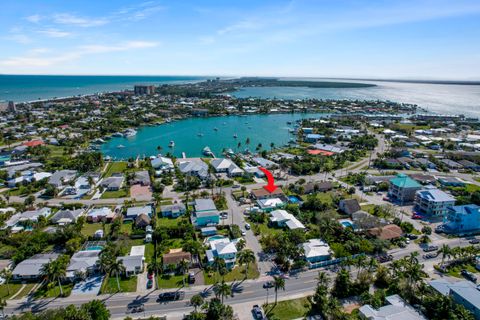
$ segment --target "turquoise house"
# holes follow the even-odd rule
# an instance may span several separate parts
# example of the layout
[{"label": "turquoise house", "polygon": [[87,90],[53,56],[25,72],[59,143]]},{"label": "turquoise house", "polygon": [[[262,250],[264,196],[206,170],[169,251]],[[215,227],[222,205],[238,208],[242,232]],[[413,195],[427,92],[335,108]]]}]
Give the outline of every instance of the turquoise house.
[{"label": "turquoise house", "polygon": [[444,218],[443,224],[441,227],[442,231],[449,233],[458,233],[462,234],[469,233],[475,233],[480,231],[480,206],[472,204],[468,205],[454,206],[447,208],[447,212]]},{"label": "turquoise house", "polygon": [[220,220],[220,216],[218,211],[212,199],[196,199],[194,202],[194,212],[192,215],[191,220],[194,227],[198,229],[209,226],[214,226],[219,224]]}]

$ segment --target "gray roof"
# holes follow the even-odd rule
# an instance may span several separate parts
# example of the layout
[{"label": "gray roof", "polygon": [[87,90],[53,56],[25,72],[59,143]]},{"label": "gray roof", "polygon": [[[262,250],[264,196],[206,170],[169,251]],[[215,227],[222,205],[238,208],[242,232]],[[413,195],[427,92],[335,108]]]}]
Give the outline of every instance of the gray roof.
[{"label": "gray roof", "polygon": [[213,200],[211,199],[195,199],[194,205],[195,209],[195,211],[204,211],[217,210],[217,209]]},{"label": "gray roof", "polygon": [[374,309],[371,305],[366,305],[362,306],[359,310],[362,315],[366,318],[370,320],[422,320],[426,319],[412,307],[401,299],[398,295],[387,296],[386,300],[391,304],[382,307],[378,309]]},{"label": "gray roof", "polygon": [[445,192],[434,187],[427,187],[427,188],[417,191],[417,195],[421,198],[427,201],[432,202],[451,202],[455,201],[455,198]]},{"label": "gray roof", "polygon": [[464,280],[451,283],[445,281],[442,284],[440,279],[436,281],[431,281],[429,284],[438,291],[443,294],[445,294],[447,285],[450,290],[450,292],[460,297],[467,302],[472,305],[477,309],[480,309],[480,292],[472,282]]},{"label": "gray roof", "polygon": [[96,265],[98,261],[101,250],[85,250],[83,251],[78,251],[71,257],[70,262],[67,268],[67,272],[71,272],[80,271],[84,272],[88,269]]},{"label": "gray roof", "polygon": [[13,276],[39,276],[41,273],[42,266],[52,261],[56,260],[59,256],[59,254],[51,253],[53,254],[38,254],[31,257],[21,262],[17,265],[13,271]]},{"label": "gray roof", "polygon": [[176,203],[178,204],[166,205],[162,205],[160,208],[162,213],[163,212],[178,212],[185,211],[186,209],[185,205],[182,203]]},{"label": "gray roof", "polygon": [[126,213],[126,217],[136,217],[142,214],[144,214],[148,216],[151,216],[153,212],[152,207],[153,206],[145,205],[147,206],[142,206],[132,207],[128,208]]},{"label": "gray roof", "polygon": [[79,209],[75,210],[61,210],[56,213],[51,219],[52,222],[55,223],[59,223],[57,222],[61,219],[69,219],[73,222],[77,220],[78,217],[84,213],[84,210],[82,209]]},{"label": "gray roof", "polygon": [[262,167],[267,168],[269,168],[277,165],[276,163],[270,160],[264,158],[258,157],[254,157],[252,160],[256,163]]},{"label": "gray roof", "polygon": [[179,164],[178,165],[179,169],[182,173],[197,174],[199,177],[204,178],[208,177],[208,165],[200,159],[197,159],[193,158],[188,160],[184,159],[180,159],[178,160]]},{"label": "gray roof", "polygon": [[123,264],[125,268],[126,272],[134,272],[137,267],[141,267],[143,262],[143,256],[121,256],[117,258],[117,261],[122,260]]},{"label": "gray roof", "polygon": [[149,184],[150,182],[150,175],[148,171],[144,170],[145,171],[139,171],[135,172],[134,182],[137,183]]},{"label": "gray roof", "polygon": [[113,177],[104,178],[100,184],[102,186],[108,188],[119,188],[121,187],[123,183],[125,178],[122,176],[111,176]]},{"label": "gray roof", "polygon": [[69,179],[76,175],[78,171],[74,170],[59,170],[61,171],[57,171],[54,173],[52,175],[49,179],[49,182],[50,184],[58,186],[58,185],[62,185],[62,179]]}]

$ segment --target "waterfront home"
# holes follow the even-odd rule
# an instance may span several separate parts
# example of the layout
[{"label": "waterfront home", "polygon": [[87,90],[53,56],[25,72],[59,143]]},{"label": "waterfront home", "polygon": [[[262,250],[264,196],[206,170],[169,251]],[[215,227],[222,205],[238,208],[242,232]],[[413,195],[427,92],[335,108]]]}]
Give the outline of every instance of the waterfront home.
[{"label": "waterfront home", "polygon": [[131,184],[139,184],[143,186],[150,186],[151,182],[150,175],[148,171],[146,170],[142,170],[144,171],[136,171],[134,174],[134,176],[131,182]]},{"label": "waterfront home", "polygon": [[371,236],[374,236],[382,240],[392,240],[400,238],[403,234],[403,233],[402,229],[398,226],[394,224],[391,224],[381,227],[369,229],[368,232]]},{"label": "waterfront home", "polygon": [[239,176],[243,175],[244,171],[235,164],[232,160],[223,158],[218,158],[211,160],[211,162],[210,163],[214,169],[217,173],[226,173],[230,177]]},{"label": "waterfront home", "polygon": [[232,269],[235,265],[236,261],[236,256],[237,252],[236,243],[231,241],[227,238],[220,238],[222,239],[217,239],[209,242],[210,249],[206,251],[206,255],[208,264],[211,265],[215,262],[215,258],[223,259],[228,269]]},{"label": "waterfront home", "polygon": [[280,198],[269,198],[265,199],[261,199],[256,201],[257,205],[262,211],[267,212],[280,208],[284,208],[285,204]]},{"label": "waterfront home", "polygon": [[208,226],[214,226],[219,224],[220,218],[219,213],[212,199],[195,199],[194,204],[194,211],[191,218],[192,224],[198,229]]},{"label": "waterfront home", "polygon": [[15,214],[10,217],[5,223],[5,228],[11,228],[11,232],[18,232],[24,230],[24,223],[27,221],[37,222],[40,217],[42,216],[46,218],[51,214],[51,208],[45,207],[37,210],[31,210],[20,213]]},{"label": "waterfront home", "polygon": [[166,172],[170,172],[174,170],[174,168],[173,161],[169,158],[168,158],[160,156],[150,161],[153,168],[161,173]]},{"label": "waterfront home", "polygon": [[51,178],[52,174],[48,172],[38,172],[38,173],[28,170],[27,171],[23,171],[20,176],[16,177],[13,178],[7,181],[6,183],[9,188],[13,188],[17,186],[27,184],[32,182],[33,181],[40,181],[44,179]]},{"label": "waterfront home", "polygon": [[72,281],[76,280],[79,275],[89,276],[94,274],[99,271],[99,257],[102,249],[97,249],[95,250],[82,250],[75,253],[72,256],[66,270],[66,278]]},{"label": "waterfront home", "polygon": [[73,210],[68,209],[64,210],[58,210],[50,220],[53,224],[66,225],[66,224],[75,223],[78,219],[81,216],[85,214],[85,210],[83,209],[79,209]]},{"label": "waterfront home", "polygon": [[329,245],[324,241],[320,239],[311,239],[301,245],[302,249],[303,247],[304,256],[308,263],[311,264],[331,259],[331,251]]},{"label": "waterfront home", "polygon": [[262,178],[266,176],[265,175],[264,172],[259,169],[258,166],[253,166],[247,163],[245,163],[243,169],[246,173],[251,174],[258,178]]},{"label": "waterfront home", "polygon": [[460,281],[452,282],[442,279],[433,280],[427,283],[439,293],[445,296],[450,296],[454,302],[463,306],[468,310],[474,315],[475,319],[480,319],[480,292],[474,283],[464,280]]},{"label": "waterfront home", "polygon": [[186,213],[186,208],[184,204],[182,203],[175,203],[177,204],[168,205],[164,205],[160,207],[162,217],[167,217],[176,218]]},{"label": "waterfront home", "polygon": [[37,254],[29,258],[24,260],[18,264],[16,266],[12,272],[13,279],[17,281],[30,280],[34,280],[39,279],[42,275],[42,270],[43,266],[50,262],[55,261],[59,256],[59,254],[53,253],[47,254]]},{"label": "waterfront home", "polygon": [[338,146],[325,144],[316,144],[312,146],[313,149],[321,151],[333,153],[334,154],[338,153],[342,153],[346,150],[343,148]]},{"label": "waterfront home", "polygon": [[351,216],[354,213],[360,210],[361,210],[361,208],[359,204],[357,199],[341,199],[339,203],[339,209],[344,213]]},{"label": "waterfront home", "polygon": [[152,205],[147,205],[143,206],[139,206],[131,207],[127,208],[126,212],[125,213],[124,221],[135,221],[137,217],[143,214],[151,218],[154,214],[154,210]]},{"label": "waterfront home", "polygon": [[145,245],[139,246],[132,246],[130,252],[129,256],[123,256],[117,257],[117,261],[122,261],[125,268],[125,274],[127,277],[141,273],[144,271],[144,267],[145,257],[144,258],[145,250]]},{"label": "waterfront home", "polygon": [[324,135],[316,134],[306,134],[304,140],[305,142],[310,143],[316,143],[320,140],[325,138],[325,136]]},{"label": "waterfront home", "polygon": [[455,202],[455,198],[449,194],[432,186],[428,186],[416,192],[415,201],[415,209],[420,213],[428,215],[437,216],[443,216],[447,211],[448,207],[454,206]]},{"label": "waterfront home", "polygon": [[102,207],[98,208],[92,208],[87,214],[87,221],[90,222],[98,222],[105,221],[109,222],[115,218],[117,214],[117,213],[112,210],[111,208],[107,207]]},{"label": "waterfront home", "polygon": [[441,185],[447,187],[463,187],[467,184],[464,181],[456,177],[439,177],[438,180]]},{"label": "waterfront home", "polygon": [[426,318],[417,311],[400,297],[399,295],[395,294],[396,295],[387,296],[385,299],[388,304],[377,309],[372,306],[368,304],[363,306],[359,308],[359,315],[361,319],[376,320],[398,319],[411,320],[426,320]]},{"label": "waterfront home", "polygon": [[180,249],[170,249],[168,253],[162,255],[162,263],[164,270],[168,269],[171,271],[178,269],[180,263],[184,260],[188,262],[190,267],[192,260],[192,256],[190,252],[186,252],[182,250],[184,249],[178,248]]},{"label": "waterfront home", "polygon": [[285,227],[291,230],[296,229],[305,229],[305,227],[296,217],[284,210],[276,210],[271,212],[270,211],[270,215],[269,220],[272,225],[283,228]]},{"label": "waterfront home", "polygon": [[121,174],[112,175],[111,177],[105,178],[100,182],[100,186],[102,186],[105,190],[110,191],[116,191],[120,190],[123,186],[125,179],[124,175],[120,173]]},{"label": "waterfront home", "polygon": [[468,205],[461,205],[457,206],[449,207],[444,217],[443,225],[441,227],[442,231],[449,233],[472,233],[480,231],[480,208],[478,205],[470,204]]},{"label": "waterfront home", "polygon": [[278,187],[272,192],[267,191],[265,188],[262,188],[251,190],[251,195],[253,199],[258,200],[273,198],[284,198],[285,196],[283,190],[279,187]]},{"label": "waterfront home", "polygon": [[416,192],[421,189],[422,186],[417,182],[411,178],[404,174],[398,174],[397,176],[389,181],[390,185],[388,193],[389,196],[392,201],[397,202],[401,204],[406,204],[411,202],[414,200]]},{"label": "waterfront home", "polygon": [[208,179],[209,177],[208,169],[208,165],[203,161],[199,158],[183,158],[181,159],[177,159],[177,165],[180,171],[185,174],[198,177],[201,181]]},{"label": "waterfront home", "polygon": [[60,188],[69,182],[74,180],[75,179],[77,175],[77,171],[75,170],[59,170],[61,171],[57,171],[50,176],[49,180],[49,184],[57,188]]},{"label": "waterfront home", "polygon": [[277,163],[274,162],[270,160],[260,157],[255,157],[251,160],[259,166],[268,169],[277,167]]}]

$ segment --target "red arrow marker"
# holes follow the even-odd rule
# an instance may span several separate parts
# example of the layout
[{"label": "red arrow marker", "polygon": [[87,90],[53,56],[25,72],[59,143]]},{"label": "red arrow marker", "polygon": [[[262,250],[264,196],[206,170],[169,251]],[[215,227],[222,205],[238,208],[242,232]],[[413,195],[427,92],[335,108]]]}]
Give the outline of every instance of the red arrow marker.
[{"label": "red arrow marker", "polygon": [[274,178],[271,172],[268,170],[262,167],[258,167],[259,169],[260,170],[266,175],[268,183],[267,185],[263,187],[266,190],[271,193],[273,193],[277,188],[274,183]]}]

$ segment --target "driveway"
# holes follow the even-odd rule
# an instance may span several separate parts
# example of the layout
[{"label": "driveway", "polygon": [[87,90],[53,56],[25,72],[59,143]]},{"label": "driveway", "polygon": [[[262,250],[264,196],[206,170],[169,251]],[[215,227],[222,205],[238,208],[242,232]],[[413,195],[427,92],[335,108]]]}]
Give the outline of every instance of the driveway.
[{"label": "driveway", "polygon": [[71,294],[71,296],[78,295],[98,295],[101,287],[104,276],[98,276],[96,277],[90,277],[83,281],[76,283],[73,288]]}]

